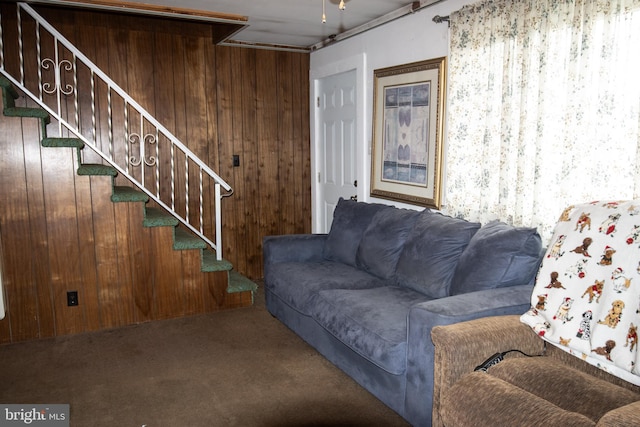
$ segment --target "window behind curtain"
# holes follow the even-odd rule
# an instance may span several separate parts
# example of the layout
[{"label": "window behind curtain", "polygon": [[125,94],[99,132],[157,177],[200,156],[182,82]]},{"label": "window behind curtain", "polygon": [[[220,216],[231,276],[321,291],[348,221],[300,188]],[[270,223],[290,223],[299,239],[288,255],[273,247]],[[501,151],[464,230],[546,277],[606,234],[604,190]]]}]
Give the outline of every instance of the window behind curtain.
[{"label": "window behind curtain", "polygon": [[536,226],[546,242],[564,206],[588,201],[640,198],[640,0],[586,1],[495,0],[469,5],[451,15],[449,71],[448,137],[445,212],[483,223],[497,218],[515,225]]}]

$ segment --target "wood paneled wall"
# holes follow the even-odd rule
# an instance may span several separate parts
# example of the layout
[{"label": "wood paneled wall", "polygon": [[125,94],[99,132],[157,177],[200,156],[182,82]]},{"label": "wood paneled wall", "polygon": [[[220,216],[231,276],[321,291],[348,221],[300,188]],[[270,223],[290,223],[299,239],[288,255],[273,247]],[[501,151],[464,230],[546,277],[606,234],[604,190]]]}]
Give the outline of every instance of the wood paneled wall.
[{"label": "wood paneled wall", "polygon": [[[308,58],[308,54],[214,46],[211,25],[73,9],[38,7],[40,13],[232,186],[235,194],[223,200],[224,255],[240,273],[254,279],[262,277],[262,238],[267,235],[311,232]],[[76,176],[73,150],[64,148],[41,148],[39,124],[33,119],[0,117],[0,224],[2,269],[9,315],[0,322],[0,343],[12,342],[63,335],[212,310],[244,303],[223,292],[220,275],[201,276],[198,251],[172,251],[170,228],[142,228],[142,206],[135,203],[112,204],[109,178]],[[80,306],[67,308],[66,291],[79,290]],[[233,167],[232,155],[240,155],[240,167]],[[1,4],[4,20],[11,5]]]}]

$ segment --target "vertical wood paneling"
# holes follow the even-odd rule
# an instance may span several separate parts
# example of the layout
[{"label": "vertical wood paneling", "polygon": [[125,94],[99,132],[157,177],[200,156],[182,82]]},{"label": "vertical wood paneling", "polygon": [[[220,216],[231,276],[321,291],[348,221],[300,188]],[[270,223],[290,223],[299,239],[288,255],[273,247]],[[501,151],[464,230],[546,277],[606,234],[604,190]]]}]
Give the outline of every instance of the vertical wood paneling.
[{"label": "vertical wood paneling", "polygon": [[143,219],[143,208],[138,204],[133,204],[131,212],[131,230],[138,230],[138,232],[132,232],[130,241],[133,253],[131,259],[133,275],[133,284],[134,316],[135,322],[142,322],[151,320],[157,317],[157,313],[155,306],[155,294],[154,289],[155,277],[152,266],[156,264],[151,249],[151,230],[141,226]]},{"label": "vertical wood paneling", "polygon": [[117,267],[119,284],[118,293],[121,313],[120,320],[121,324],[125,325],[134,323],[133,273],[131,269],[131,260],[133,256],[133,251],[130,245],[131,240],[130,236],[135,233],[139,233],[140,224],[134,224],[136,231],[131,230],[129,211],[131,207],[129,203],[114,203],[114,217],[116,226],[115,228],[117,251]]},{"label": "vertical wood paneling", "polygon": [[260,205],[260,224],[259,229],[264,236],[280,234],[279,226],[282,213],[280,202],[280,194],[288,189],[279,184],[278,160],[280,155],[278,139],[279,107],[277,80],[276,52],[258,50],[256,54],[256,63],[260,65],[260,72],[257,72],[256,84],[257,112],[258,119],[257,124],[259,168],[258,179],[261,188]]},{"label": "vertical wood paneling", "polygon": [[[169,121],[172,127],[170,128],[178,139],[188,144],[186,137],[186,112],[185,71],[183,38],[175,34],[170,34],[168,39],[169,47],[173,54],[173,80],[163,82],[167,90],[173,90],[173,116]],[[187,170],[185,163],[186,158],[183,155],[176,157],[176,195],[176,211],[180,213],[183,217],[186,216],[186,183],[185,174]]]},{"label": "vertical wood paneling", "polygon": [[[5,311],[5,321],[0,322],[0,344],[10,343],[11,332],[10,325],[10,320],[8,315]],[[2,238],[2,230],[0,227],[0,275],[5,271],[4,262]],[[6,303],[5,305],[5,309],[6,311]]]},{"label": "vertical wood paneling", "polygon": [[204,289],[204,273],[201,272],[201,262],[200,251],[194,250],[188,250],[186,251],[181,251],[182,265],[182,270],[183,293],[182,297],[184,302],[184,308],[183,315],[192,315],[204,312],[204,300],[205,296]]},{"label": "vertical wood paneling", "polygon": [[[47,233],[46,208],[44,199],[43,174],[39,141],[41,137],[39,120],[23,120],[22,136],[24,151],[24,176],[26,180],[26,192],[28,203],[30,250],[31,254],[28,258],[38,263],[31,265],[33,283],[36,287],[37,299],[37,312],[40,338],[55,336],[55,329],[53,297],[52,289],[49,282],[49,255]],[[17,145],[19,141],[13,140],[13,144]]]},{"label": "vertical wood paneling", "polygon": [[[99,51],[97,45],[102,44],[104,39],[98,37],[98,33],[94,15],[75,18],[73,25],[69,30],[69,34],[74,34],[74,41],[79,50],[89,57],[98,65],[105,68],[108,64],[106,57],[102,62],[101,60],[105,51]],[[79,94],[83,94],[79,100],[80,104],[86,106],[80,109],[85,112],[91,112],[91,95],[90,74],[88,70],[83,67],[79,67]],[[93,133],[92,116],[88,113],[80,116],[80,124],[83,136],[91,139]],[[100,158],[96,153],[89,149],[85,149],[82,153],[83,161],[87,163],[100,163]],[[90,182],[88,179],[83,182]]]},{"label": "vertical wood paneling", "polygon": [[293,153],[293,120],[292,101],[293,77],[288,71],[292,69],[292,56],[279,52],[277,61],[278,81],[278,97],[279,105],[283,107],[279,119],[279,133],[278,138],[280,147],[279,164],[279,182],[284,190],[281,195],[280,200],[283,221],[279,231],[282,235],[287,230],[295,230],[295,221],[296,215],[294,203],[295,203],[294,193],[296,188],[295,184],[296,180]]},{"label": "vertical wood paneling", "polygon": [[[75,187],[76,203],[78,218],[78,246],[80,251],[79,266],[78,274],[81,276],[82,296],[82,305],[80,305],[82,311],[85,319],[86,330],[96,330],[100,329],[100,313],[98,309],[99,305],[96,257],[95,256],[95,245],[93,215],[93,211],[91,179],[85,176],[75,176]],[[96,197],[105,197],[101,194],[95,194]]]},{"label": "vertical wood paneling", "polygon": [[79,275],[79,256],[76,203],[74,191],[74,154],[72,149],[66,148],[55,149],[51,148],[43,150],[43,175],[47,177],[44,181],[45,204],[47,208],[46,219],[48,245],[55,318],[56,322],[56,334],[61,335],[82,332],[84,328],[84,317],[82,311],[77,307],[67,307],[67,292],[77,290],[81,295]]},{"label": "vertical wood paneling", "polygon": [[[218,144],[218,134],[217,109],[218,97],[216,87],[217,77],[216,73],[217,65],[215,47],[205,40],[203,44],[204,61],[205,87],[206,96],[204,101],[206,110],[206,134],[207,156],[202,158],[215,171],[220,171],[220,166]],[[205,226],[204,230],[207,235],[214,236],[215,224],[214,202],[209,201],[205,207],[205,211],[206,217],[210,219],[205,222]],[[212,184],[212,187],[208,189],[211,201],[213,199],[214,189]]]},{"label": "vertical wood paneling", "polygon": [[[154,55],[153,70],[154,77],[153,88],[155,95],[155,102],[156,110],[155,117],[161,123],[170,131],[174,131],[174,106],[173,89],[172,85],[173,81],[173,54],[170,48],[170,37],[166,34],[159,34],[154,34],[154,49],[158,54]],[[160,197],[162,201],[171,206],[172,195],[171,186],[171,151],[162,144],[159,156],[159,162],[162,173],[161,180]]]},{"label": "vertical wood paneling", "polygon": [[[103,69],[111,78],[115,82],[126,91],[128,88],[128,71],[130,67],[127,60],[127,47],[128,35],[125,29],[117,28],[110,28],[107,35],[103,48],[107,50],[108,54],[108,66]],[[111,108],[112,112],[111,119],[113,125],[112,134],[114,141],[125,139],[124,131],[125,110],[124,100],[112,92],[111,103]],[[112,155],[118,164],[123,165],[126,163],[126,159],[125,149],[123,144],[118,144],[113,142]],[[127,183],[124,177],[118,176],[116,179],[118,183],[123,185]],[[105,139],[108,145],[108,134]]]},{"label": "vertical wood paneling", "polygon": [[[240,49],[241,57],[239,74],[242,78],[242,110],[243,132],[240,177],[235,180],[243,181],[244,209],[240,213],[245,222],[243,239],[246,243],[245,253],[238,255],[247,262],[243,270],[249,277],[262,277],[262,234],[254,232],[259,229],[260,207],[259,201],[261,188],[258,179],[254,178],[258,176],[258,169],[257,130],[255,124],[258,119],[256,93],[256,78],[257,68],[255,51],[250,49]],[[249,179],[244,177],[255,177]]]},{"label": "vertical wood paneling", "polygon": [[[110,239],[103,242],[111,248],[103,247],[111,258],[112,268],[116,267],[115,275],[111,272],[103,274],[103,280],[100,284],[100,309],[104,323],[114,327],[133,323],[134,319],[133,276],[131,270],[130,259],[132,255],[129,244],[129,238],[128,207],[126,203],[110,204],[109,199],[111,191],[109,187],[104,186],[94,199],[101,207],[103,217],[112,235]],[[97,48],[97,53],[102,52],[104,57],[108,58],[108,63],[100,65],[118,85],[127,90],[129,86],[128,82],[130,66],[128,60],[128,48],[129,34],[127,30],[119,27],[110,27],[107,32],[106,40]],[[113,93],[111,100],[113,131],[114,141],[125,138],[124,132],[125,112],[124,101]],[[113,156],[122,165],[126,163],[126,152],[121,144],[114,143]],[[111,184],[108,177],[97,177],[92,180],[104,183]],[[126,185],[128,181],[123,177],[118,176],[115,181],[120,185]],[[103,140],[109,145],[108,134],[103,134]],[[97,228],[96,238],[104,232]]]},{"label": "vertical wood paneling", "polygon": [[[233,48],[216,48],[216,81],[217,103],[217,121],[218,135],[217,140],[219,155],[219,174],[227,179],[229,184],[235,189],[236,183],[233,179],[233,169],[231,161],[237,136],[241,131],[241,123],[237,132],[235,128],[233,104],[234,106],[232,55]],[[224,200],[222,213],[224,226],[223,233],[224,255],[237,261],[234,256],[237,252],[237,241],[238,221],[237,210],[242,196],[238,198],[235,192],[233,197]]]},{"label": "vertical wood paneling", "polygon": [[[250,122],[245,122],[244,112],[247,108],[251,111],[253,103],[242,96],[249,89],[244,86],[251,78],[243,74],[244,62],[243,52],[238,49],[229,49],[230,56],[229,63],[231,74],[231,79],[229,105],[232,115],[232,128],[225,133],[231,137],[231,152],[226,161],[231,166],[224,175],[232,177],[234,187],[239,191],[233,201],[233,211],[235,231],[233,239],[235,243],[232,250],[236,261],[236,268],[240,271],[247,272],[247,244],[248,234],[245,211],[247,201],[245,176],[242,165],[245,159],[244,145],[246,128],[251,126]],[[233,155],[239,156],[240,166],[233,167]]]},{"label": "vertical wood paneling", "polygon": [[[129,66],[127,69],[127,80],[128,84],[127,91],[140,105],[152,114],[155,114],[154,92],[148,89],[153,86],[153,73],[150,72],[153,66],[155,56],[153,38],[149,32],[136,29],[135,31],[128,31],[127,50],[127,62]],[[131,167],[130,170],[138,180],[142,180],[142,173],[144,167],[145,183],[149,188],[155,188],[155,169],[142,165],[138,167]],[[136,132],[141,135],[145,135],[152,130],[140,124],[140,119],[137,115],[134,117],[130,117],[130,132]],[[147,144],[145,150],[152,150],[152,154],[147,154],[155,156],[155,146],[151,146]],[[138,147],[133,148],[133,152],[138,158],[140,148]]]},{"label": "vertical wood paneling", "polygon": [[173,233],[171,229],[167,227],[156,227],[151,230],[152,238],[152,253],[155,260],[154,265],[155,269],[154,276],[162,279],[155,281],[155,292],[157,313],[158,318],[167,318],[176,317],[183,314],[184,309],[182,304],[184,292],[182,278],[182,265],[181,254],[176,251],[167,250],[167,248],[171,248],[173,243]]},{"label": "vertical wood paneling", "polygon": [[97,269],[98,308],[102,327],[109,328],[121,325],[122,309],[121,305],[119,276],[117,269],[118,262],[117,253],[116,224],[114,214],[114,206],[106,203],[111,190],[111,184],[108,177],[91,177],[93,197],[95,253]]},{"label": "vertical wood paneling", "polygon": [[[2,218],[0,229],[2,233],[3,249],[3,285],[6,291],[7,316],[3,322],[10,322],[10,338],[3,337],[3,341],[23,340],[32,337],[38,337],[38,320],[37,291],[33,284],[33,270],[34,266],[28,246],[23,243],[29,242],[29,217],[27,191],[25,177],[23,147],[21,143],[22,133],[22,120],[18,119],[7,123],[8,119],[3,117],[3,127],[8,131],[1,134],[5,143],[0,146],[0,177],[2,181],[0,187],[3,192],[3,201],[0,205],[6,213]],[[51,315],[48,320],[52,323],[51,327],[55,326],[54,320]]]},{"label": "vertical wood paneling", "polygon": [[223,307],[228,307],[227,298],[230,295],[226,293],[227,281],[227,272],[214,272],[207,275],[205,279],[204,289],[205,293],[205,311],[210,312],[216,311]]},{"label": "vertical wood paneling", "polygon": [[[310,230],[310,175],[308,84],[309,57],[305,54],[213,46],[210,26],[199,23],[180,23],[158,19],[40,6],[42,14],[150,112],[234,187],[234,196],[222,199],[224,254],[236,270],[254,279],[262,277],[262,238],[267,235],[306,232]],[[199,251],[173,251],[171,228],[144,228],[142,203],[111,203],[111,178],[76,176],[75,154],[72,149],[42,148],[37,120],[0,117],[0,200],[0,228],[8,314],[0,324],[0,343],[21,341],[242,306],[251,302],[251,293],[227,294],[226,272],[201,273]],[[176,169],[176,199],[179,209],[184,210],[184,162],[178,158]],[[161,175],[161,199],[171,204],[169,172]],[[97,90],[98,116],[106,116],[106,90],[103,86]],[[214,228],[213,205],[205,206],[205,231],[212,236]],[[80,307],[66,307],[66,291],[79,291]],[[107,151],[109,130],[104,125],[97,130],[99,145]],[[124,123],[123,103],[113,107],[115,123]],[[83,133],[91,135],[91,117],[80,117]],[[168,168],[171,156],[168,150],[161,152],[159,162]],[[197,184],[192,184],[188,196],[193,200],[198,198]],[[80,103],[90,104],[90,92],[82,91]],[[100,158],[86,150],[85,161],[96,162]],[[232,155],[240,155],[240,167],[232,167]],[[200,221],[197,210],[190,210],[190,221]],[[10,6],[2,5],[4,22],[15,20],[3,12]],[[191,177],[198,177],[195,168],[190,167]],[[5,26],[4,36],[12,34]],[[119,185],[127,182],[118,176]]]},{"label": "vertical wood paneling", "polygon": [[[39,268],[37,264],[32,265],[32,282],[25,282],[36,287],[37,296],[39,336],[44,337],[55,336],[57,330],[55,297],[54,288],[50,279],[50,245],[48,237],[47,207],[45,202],[46,196],[44,184],[43,156],[41,152],[39,142],[42,137],[42,123],[38,120],[22,120],[22,137],[25,163],[24,176],[26,180],[29,215],[29,232],[33,245],[30,249],[38,261],[44,263],[47,269]],[[26,28],[35,28],[34,23],[27,23],[23,35],[23,42],[29,46],[36,46],[35,35]],[[18,104],[30,107],[36,106],[31,101],[27,102],[25,98],[21,98]],[[28,76],[24,78],[28,86],[35,82],[35,76]],[[52,50],[49,44],[42,47],[42,51],[45,55]],[[25,67],[36,66],[35,61],[31,65],[27,60]]]},{"label": "vertical wood paneling", "polygon": [[[88,177],[75,175],[75,184],[76,202],[78,221],[78,245],[80,250],[79,271],[82,287],[80,296],[81,300],[79,308],[83,313],[85,321],[85,330],[90,331],[101,329],[99,304],[97,263],[95,255],[95,246],[91,179]],[[77,47],[88,55],[95,56],[96,42],[94,31],[85,31],[87,24],[82,20],[77,20],[75,15],[68,15],[65,25],[65,30],[60,30],[76,35]],[[79,93],[88,94],[78,101],[89,106],[83,111],[90,111],[91,100],[89,79],[80,77],[78,81],[80,82]],[[79,117],[80,126],[83,134],[90,138],[93,132],[91,116],[86,114]],[[99,156],[89,149],[84,149],[82,153],[83,162],[94,163],[99,162]],[[78,71],[80,76],[89,76],[89,70],[80,67]],[[104,197],[99,194],[95,194],[96,197]]]},{"label": "vertical wood paneling", "polygon": [[[207,45],[202,38],[192,37],[185,37],[184,42],[184,56],[185,66],[184,70],[185,118],[185,141],[188,141],[189,148],[201,159],[207,159],[208,155],[207,128],[206,89],[202,90],[206,87],[205,49]],[[191,200],[199,200],[200,196],[199,189],[199,169],[194,165],[190,169],[190,178],[192,183],[189,196]],[[200,226],[200,213],[198,209],[192,209],[190,213],[190,220],[198,229]],[[210,191],[209,182],[203,182],[203,192]]]}]

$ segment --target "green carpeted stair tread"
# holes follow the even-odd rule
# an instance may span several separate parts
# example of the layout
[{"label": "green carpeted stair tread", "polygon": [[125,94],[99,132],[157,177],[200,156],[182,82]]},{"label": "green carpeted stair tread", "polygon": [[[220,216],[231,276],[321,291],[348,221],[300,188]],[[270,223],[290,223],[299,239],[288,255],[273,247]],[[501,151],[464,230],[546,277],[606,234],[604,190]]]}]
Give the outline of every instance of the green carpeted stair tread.
[{"label": "green carpeted stair tread", "polygon": [[41,119],[43,133],[46,134],[46,125],[50,123],[50,116],[48,112],[41,108],[33,107],[15,107],[15,99],[20,98],[12,83],[4,76],[0,75],[0,86],[2,89],[3,113],[5,117],[20,117]]},{"label": "green carpeted stair tread", "polygon": [[143,226],[146,227],[173,226],[177,226],[179,222],[175,217],[167,212],[163,209],[151,207],[145,207],[144,213]]},{"label": "green carpeted stair tread", "polygon": [[127,186],[116,186],[114,185],[112,190],[111,201],[115,203],[122,202],[145,202],[145,203],[149,201],[149,196],[145,193],[135,188]]},{"label": "green carpeted stair tread", "polygon": [[239,292],[250,291],[255,292],[258,288],[257,284],[252,281],[239,273],[233,270],[229,271],[229,275],[227,293],[235,293]]},{"label": "green carpeted stair tread", "polygon": [[78,175],[86,175],[109,176],[116,176],[118,173],[116,169],[111,166],[107,165],[99,164],[82,164],[77,170]]},{"label": "green carpeted stair tread", "polygon": [[202,249],[204,249],[207,247],[207,243],[203,240],[189,232],[175,226],[174,231],[174,241],[173,246],[174,250]]},{"label": "green carpeted stair tread", "polygon": [[50,118],[49,113],[45,110],[40,108],[22,107],[9,107],[4,109],[3,114],[8,117],[17,117],[34,118],[38,118],[44,120],[46,124],[50,123]]},{"label": "green carpeted stair tread", "polygon": [[84,149],[84,144],[82,140],[78,138],[60,138],[46,137],[48,138],[43,138],[41,142],[42,146],[47,147],[67,147],[80,149]]},{"label": "green carpeted stair tread", "polygon": [[229,271],[233,268],[232,264],[227,260],[223,259],[218,261],[215,253],[209,249],[203,249],[201,255],[201,271],[205,272]]}]

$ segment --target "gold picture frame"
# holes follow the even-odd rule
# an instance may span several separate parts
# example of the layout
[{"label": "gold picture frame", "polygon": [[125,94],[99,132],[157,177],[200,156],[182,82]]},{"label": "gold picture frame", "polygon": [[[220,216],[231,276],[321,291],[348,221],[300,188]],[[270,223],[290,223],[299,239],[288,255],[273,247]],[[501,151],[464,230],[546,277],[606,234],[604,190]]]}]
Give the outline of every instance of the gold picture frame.
[{"label": "gold picture frame", "polygon": [[415,204],[437,209],[441,209],[443,153],[444,106],[446,82],[446,57],[438,58],[374,70],[373,140],[372,145],[371,184],[371,196]]}]

